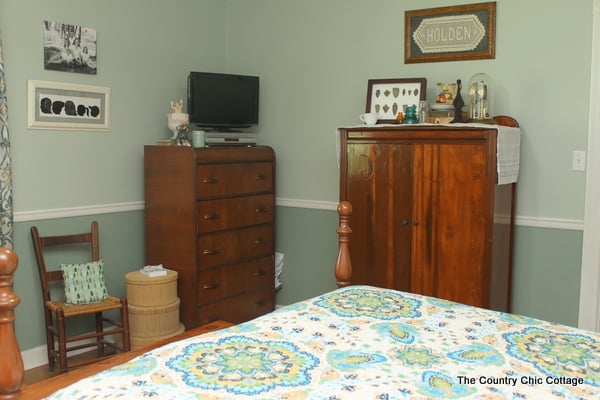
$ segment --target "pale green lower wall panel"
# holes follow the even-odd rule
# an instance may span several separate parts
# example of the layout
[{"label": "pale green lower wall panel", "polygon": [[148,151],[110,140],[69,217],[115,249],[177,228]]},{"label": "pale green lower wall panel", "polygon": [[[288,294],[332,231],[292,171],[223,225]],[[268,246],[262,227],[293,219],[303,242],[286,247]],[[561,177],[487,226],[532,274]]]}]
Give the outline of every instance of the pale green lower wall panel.
[{"label": "pale green lower wall panel", "polygon": [[[15,250],[19,258],[19,264],[15,277],[13,286],[15,291],[21,298],[21,302],[16,310],[16,333],[21,350],[26,350],[45,344],[44,320],[39,277],[30,235],[30,227],[36,225],[42,235],[81,232],[89,230],[91,221],[96,219],[99,223],[100,245],[100,253],[105,262],[105,276],[107,288],[110,294],[122,297],[125,293],[124,275],[128,272],[141,268],[144,262],[144,220],[142,211],[136,211],[79,217],[75,217],[37,221],[20,222],[15,225]],[[84,320],[80,323],[93,328],[93,322]]]},{"label": "pale green lower wall panel", "polygon": [[334,273],[334,268],[337,255],[338,239],[336,231],[338,223],[338,217],[336,212],[288,207],[277,207],[277,240],[276,245],[277,251],[284,254],[284,264],[281,278],[283,285],[281,289],[277,294],[276,302],[280,305],[287,305],[291,303],[321,294],[336,288]]},{"label": "pale green lower wall panel", "polygon": [[[109,291],[119,296],[125,293],[124,274],[137,269],[144,264],[144,220],[142,211],[136,211],[92,216],[17,223],[15,227],[15,249],[19,257],[19,267],[15,276],[14,289],[21,298],[21,302],[16,311],[16,331],[21,350],[27,350],[45,344],[39,282],[29,230],[32,225],[37,225],[41,232],[63,233],[87,229],[93,218],[99,221],[101,241],[101,253],[106,263],[106,278]],[[513,312],[524,315],[576,326],[578,309],[582,235],[581,231],[517,227],[516,234],[515,264],[513,282]],[[338,240],[336,232],[338,221],[337,212],[289,207],[277,207],[277,250],[285,255],[282,277],[283,287],[277,294],[276,301],[278,305],[285,305],[324,293],[336,287],[333,269],[337,254]]]},{"label": "pale green lower wall panel", "polygon": [[513,313],[520,314],[573,326],[577,326],[578,322],[579,296],[581,273],[582,245],[583,231],[522,227],[517,227],[515,237],[515,250],[513,280]]}]

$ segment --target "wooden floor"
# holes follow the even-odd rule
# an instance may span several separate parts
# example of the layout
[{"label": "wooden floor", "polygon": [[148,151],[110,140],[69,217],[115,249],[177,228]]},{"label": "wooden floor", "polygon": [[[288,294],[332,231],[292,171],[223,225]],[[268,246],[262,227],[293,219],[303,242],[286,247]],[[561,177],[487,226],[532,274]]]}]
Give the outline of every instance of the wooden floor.
[{"label": "wooden floor", "polygon": [[[49,378],[53,376],[57,375],[57,373],[50,370],[47,364],[41,366],[30,369],[25,371],[24,384],[27,385]],[[87,359],[95,354],[95,352],[88,352],[90,353],[85,353],[68,358],[73,361]]]},{"label": "wooden floor", "polygon": [[24,384],[26,385],[34,383],[48,378],[55,375],[54,373],[50,372],[48,365],[41,365],[43,366],[36,367],[25,371]]},{"label": "wooden floor", "polygon": [[[232,326],[234,324],[224,321],[215,321],[210,323],[197,327],[174,336],[159,340],[146,346],[129,351],[125,353],[120,353],[101,361],[76,368],[53,379],[52,377],[59,374],[49,370],[48,366],[44,365],[34,368],[25,371],[24,383],[21,400],[30,400],[44,398],[57,390],[86,377],[128,361],[158,347],[177,340],[181,340],[200,335]],[[72,361],[93,358],[96,354],[95,350],[90,352],[81,354],[68,358]],[[41,382],[47,379],[52,378],[46,382]]]}]

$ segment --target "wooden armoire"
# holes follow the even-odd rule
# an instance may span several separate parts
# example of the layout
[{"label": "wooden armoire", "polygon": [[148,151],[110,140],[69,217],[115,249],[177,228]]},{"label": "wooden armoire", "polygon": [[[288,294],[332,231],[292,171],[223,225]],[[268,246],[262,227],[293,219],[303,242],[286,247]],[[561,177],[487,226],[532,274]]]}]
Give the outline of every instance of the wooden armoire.
[{"label": "wooden armoire", "polygon": [[[516,183],[498,184],[497,159],[498,130],[496,125],[388,125],[339,129],[340,141],[340,199],[352,203],[350,247],[352,266],[351,284],[364,284],[401,290],[502,311],[510,311],[514,203]],[[518,126],[512,118],[502,118],[502,122]]]}]

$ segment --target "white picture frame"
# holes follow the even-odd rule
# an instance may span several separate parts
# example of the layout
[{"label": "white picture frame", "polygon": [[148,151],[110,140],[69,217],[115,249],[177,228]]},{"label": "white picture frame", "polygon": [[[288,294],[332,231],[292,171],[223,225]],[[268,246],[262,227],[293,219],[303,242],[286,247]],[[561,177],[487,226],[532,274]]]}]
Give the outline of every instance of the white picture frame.
[{"label": "white picture frame", "polygon": [[107,131],[111,128],[109,122],[110,112],[110,88],[86,85],[46,81],[28,80],[27,86],[28,100],[27,127],[31,129],[102,131]]}]

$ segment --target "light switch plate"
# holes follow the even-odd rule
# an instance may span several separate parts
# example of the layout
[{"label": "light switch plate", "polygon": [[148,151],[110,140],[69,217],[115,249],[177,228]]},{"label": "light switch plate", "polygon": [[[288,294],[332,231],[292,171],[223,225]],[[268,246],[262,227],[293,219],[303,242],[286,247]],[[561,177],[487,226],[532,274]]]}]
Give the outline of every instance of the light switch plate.
[{"label": "light switch plate", "polygon": [[585,167],[586,153],[585,151],[573,151],[572,170],[575,171],[585,171]]}]

